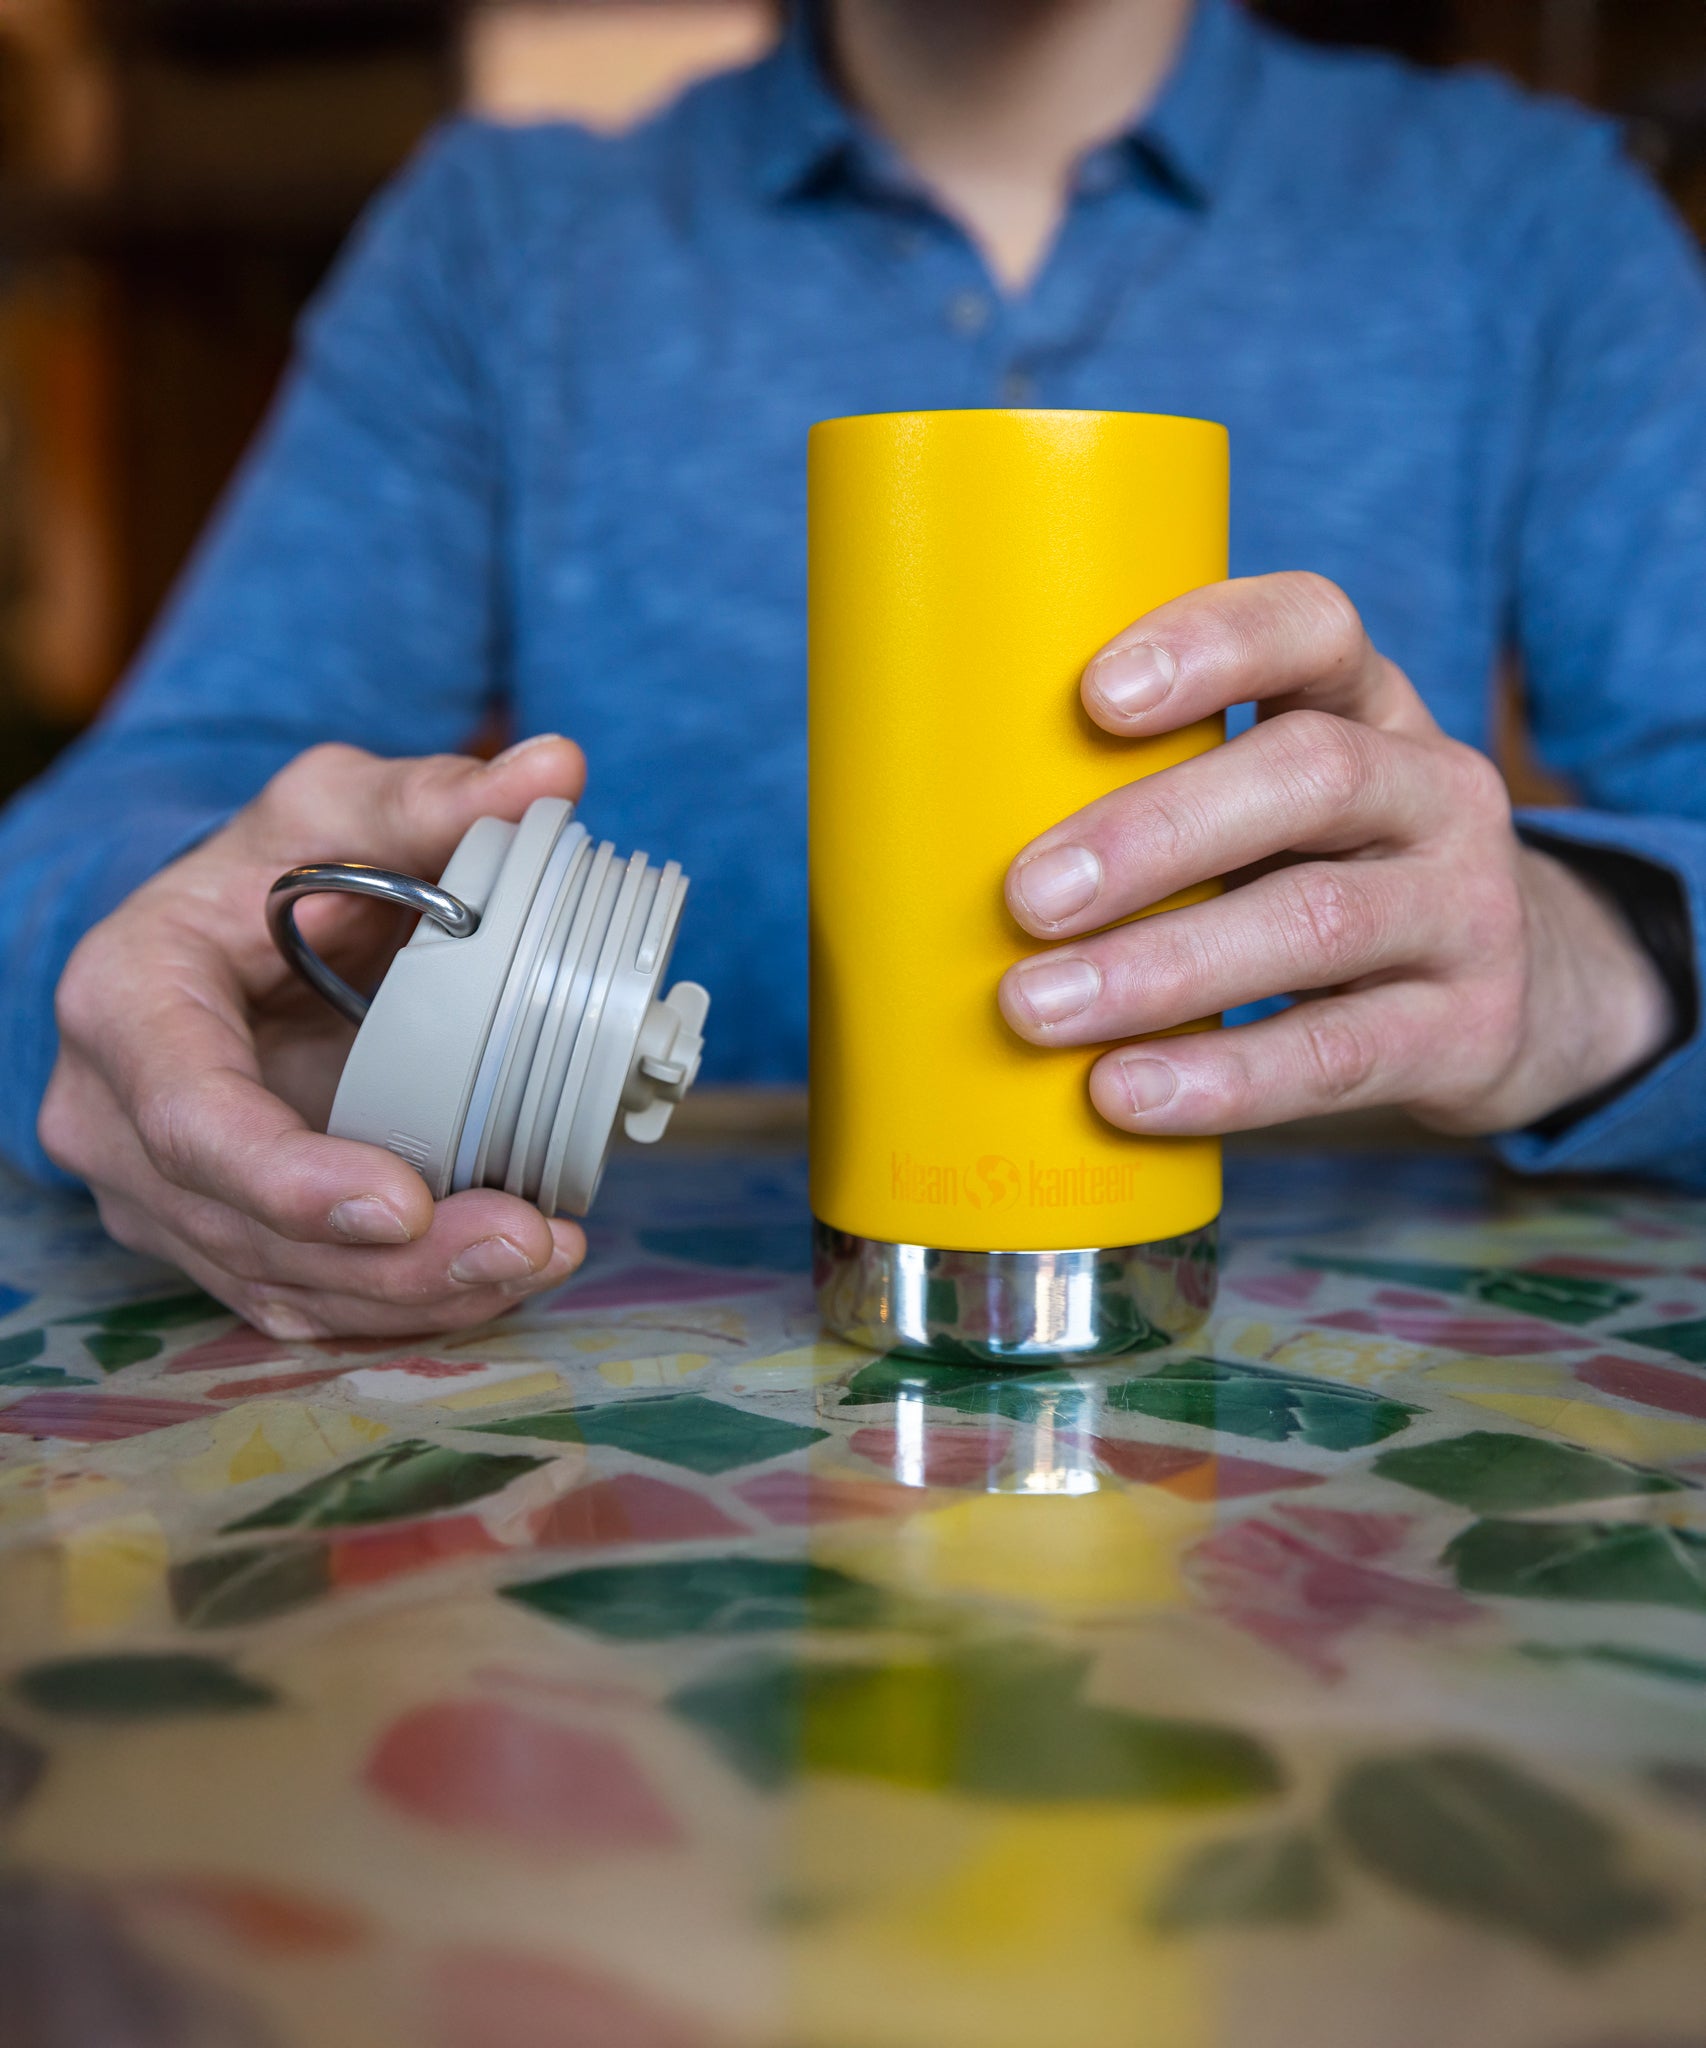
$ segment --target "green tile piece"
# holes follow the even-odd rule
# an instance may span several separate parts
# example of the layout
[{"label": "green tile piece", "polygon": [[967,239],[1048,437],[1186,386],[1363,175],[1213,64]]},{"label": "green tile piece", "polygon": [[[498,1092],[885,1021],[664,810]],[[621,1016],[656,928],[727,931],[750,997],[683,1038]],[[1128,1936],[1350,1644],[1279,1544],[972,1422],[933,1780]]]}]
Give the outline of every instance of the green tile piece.
[{"label": "green tile piece", "polygon": [[156,1357],[163,1348],[163,1340],[158,1336],[135,1330],[101,1330],[86,1336],[83,1340],[86,1350],[104,1372],[113,1372]]},{"label": "green tile piece", "polygon": [[1209,1843],[1187,1858],[1152,1904],[1149,1914],[1151,1924],[1166,1931],[1241,1925],[1305,1925],[1323,1920],[1333,1903],[1333,1888],[1321,1845],[1305,1831],[1291,1830],[1244,1836]]},{"label": "green tile piece", "polygon": [[822,1564],[734,1555],[582,1569],[503,1588],[506,1597],[549,1617],[618,1641],[658,1641],[692,1634],[729,1635],[756,1632],[870,1628],[881,1619],[887,1605],[878,1588]]},{"label": "green tile piece", "polygon": [[68,1658],[32,1666],[13,1680],[13,1690],[30,1706],[49,1714],[107,1720],[139,1720],[186,1714],[227,1713],[275,1705],[277,1693],[220,1661],[192,1653],[125,1653]]},{"label": "green tile piece", "polygon": [[641,1246],[656,1255],[727,1269],[809,1274],[813,1266],[810,1223],[802,1219],[794,1223],[643,1228],[638,1234]]},{"label": "green tile piece", "polygon": [[224,1533],[277,1528],[326,1528],[362,1525],[422,1515],[488,1496],[548,1460],[523,1454],[472,1453],[412,1439],[384,1446],[226,1525]]},{"label": "green tile piece", "polygon": [[1527,1940],[1565,1961],[1592,1960],[1668,1923],[1673,1912],[1663,1895],[1622,1873],[1617,1835],[1604,1821],[1557,1790],[1505,1761],[1473,1749],[1442,1747],[1361,1762],[1342,1774],[1331,1797],[1330,1816],[1338,1835],[1361,1863],[1414,1899],[1483,1928],[1490,1926]]},{"label": "green tile piece", "polygon": [[757,1414],[703,1396],[683,1394],[622,1401],[511,1419],[482,1427],[482,1433],[546,1438],[605,1445],[708,1475],[771,1460],[824,1438],[830,1432]]},{"label": "green tile piece", "polygon": [[946,1651],[938,1660],[855,1666],[758,1658],[676,1694],[670,1704],[704,1734],[732,1766],[761,1788],[777,1788],[801,1769],[1019,1803],[1097,1800],[1209,1806],[1267,1796],[1283,1783],[1277,1761],[1256,1738],[1224,1726],[1125,1713],[1084,1703],[1081,1694],[1087,1659],[1049,1650],[1004,1646]]},{"label": "green tile piece", "polygon": [[216,1628],[256,1622],[312,1603],[331,1591],[330,1553],[325,1542],[278,1543],[210,1553],[173,1566],[168,1581],[173,1610],[180,1621],[193,1628]]},{"label": "green tile piece", "polygon": [[38,1358],[46,1346],[46,1331],[38,1328],[13,1334],[0,1340],[0,1376],[9,1374],[18,1368],[26,1366]]},{"label": "green tile piece", "polygon": [[1356,1387],[1195,1355],[1166,1362],[1154,1372],[1107,1389],[1107,1407],[1262,1441],[1279,1442],[1297,1438],[1311,1447],[1330,1450],[1361,1449],[1403,1430],[1421,1409]]},{"label": "green tile piece", "polygon": [[1080,1385],[1063,1369],[1045,1369],[1006,1374],[988,1365],[950,1364],[900,1358],[891,1355],[875,1359],[851,1375],[842,1396],[842,1406],[870,1406],[906,1402],[977,1413],[1013,1413],[1016,1408],[1033,1409],[1043,1400]]},{"label": "green tile piece", "polygon": [[1706,1613],[1706,1536],[1675,1528],[1631,1522],[1484,1520],[1473,1523],[1448,1545],[1443,1555],[1464,1591],[1527,1598],[1662,1605]]},{"label": "green tile piece", "polygon": [[1294,1260],[1296,1265],[1436,1290],[1572,1326],[1582,1326],[1638,1301],[1639,1293],[1615,1282],[1586,1276],[1540,1273],[1512,1267],[1472,1267],[1422,1261],[1369,1259],[1300,1253]]},{"label": "green tile piece", "polygon": [[74,1326],[92,1325],[109,1332],[135,1331],[158,1332],[173,1330],[231,1314],[230,1310],[207,1293],[197,1290],[149,1300],[128,1303],[62,1318],[63,1323]]},{"label": "green tile piece", "polygon": [[1666,1352],[1688,1362],[1706,1364],[1706,1318],[1631,1329],[1621,1329],[1614,1333],[1617,1339]]},{"label": "green tile piece", "polygon": [[1374,1471],[1381,1476],[1479,1513],[1495,1515],[1578,1502],[1685,1490],[1681,1480],[1573,1446],[1510,1432],[1476,1431],[1458,1437],[1384,1452],[1374,1461]]},{"label": "green tile piece", "polygon": [[1628,1670],[1638,1674],[1687,1684],[1706,1686],[1706,1661],[1628,1646],[1602,1643],[1580,1645],[1526,1643],[1519,1646],[1524,1655],[1542,1662],[1590,1662]]}]

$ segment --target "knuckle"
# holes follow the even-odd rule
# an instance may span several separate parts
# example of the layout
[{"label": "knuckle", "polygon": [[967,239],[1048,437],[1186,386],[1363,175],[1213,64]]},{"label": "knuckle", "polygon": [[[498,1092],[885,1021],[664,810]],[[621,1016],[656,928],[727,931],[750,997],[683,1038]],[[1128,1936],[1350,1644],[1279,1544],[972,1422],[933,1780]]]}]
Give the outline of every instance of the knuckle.
[{"label": "knuckle", "polygon": [[1325,863],[1294,870],[1284,885],[1286,912],[1284,924],[1294,967],[1306,973],[1333,975],[1364,952],[1376,936],[1375,919],[1365,894],[1353,884],[1340,866]]},{"label": "knuckle", "polygon": [[1313,571],[1296,571],[1285,576],[1286,597],[1330,662],[1347,662],[1359,657],[1366,637],[1360,612],[1343,589],[1329,578]]},{"label": "knuckle", "polygon": [[1301,1013],[1303,1054],[1316,1092],[1328,1102],[1344,1102],[1368,1084],[1378,1065],[1379,1049],[1366,1026],[1340,1005],[1304,1005]]},{"label": "knuckle", "polygon": [[1324,711],[1301,710],[1284,713],[1273,723],[1287,773],[1299,795],[1312,807],[1334,815],[1349,809],[1364,794],[1372,774],[1370,735],[1350,721]]},{"label": "knuckle", "polygon": [[1478,749],[1459,742],[1450,742],[1448,758],[1454,804],[1461,814],[1508,826],[1511,816],[1511,802],[1503,774],[1489,756]]}]

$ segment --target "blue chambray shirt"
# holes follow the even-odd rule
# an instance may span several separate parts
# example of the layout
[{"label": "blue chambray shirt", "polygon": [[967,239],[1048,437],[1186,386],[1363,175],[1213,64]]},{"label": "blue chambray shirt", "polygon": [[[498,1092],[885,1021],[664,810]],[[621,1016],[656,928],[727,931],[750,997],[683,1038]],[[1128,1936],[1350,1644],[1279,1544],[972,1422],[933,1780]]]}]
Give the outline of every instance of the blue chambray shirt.
[{"label": "blue chambray shirt", "polygon": [[[1539,752],[1578,789],[1584,808],[1547,816],[1552,833],[1627,849],[1680,876],[1706,949],[1706,293],[1694,248],[1602,124],[1479,75],[1429,76],[1383,58],[1311,50],[1256,25],[1226,0],[1199,0],[1185,47],[1154,107],[1081,163],[1060,238],[1029,290],[1004,299],[972,246],[825,86],[803,18],[764,62],[705,83],[635,132],[612,140],[571,127],[452,126],[375,208],[307,320],[289,386],[145,656],[108,716],[0,820],[1,1147],[45,1173],[32,1122],[54,1051],[51,991],[76,937],[309,743],[333,737],[395,755],[458,747],[495,703],[519,731],[567,730],[591,758],[584,814],[597,834],[683,862],[694,883],[678,965],[715,992],[708,1075],[794,1081],[805,1072],[804,441],[813,420],[858,411],[1015,404],[1179,412],[1227,422],[1233,440],[1235,573],[1309,567],[1339,581],[1453,735],[1486,745],[1501,651],[1519,652]],[[1706,1173],[1706,1056],[1700,1035],[1561,1137],[1505,1140],[1517,1163]]]}]

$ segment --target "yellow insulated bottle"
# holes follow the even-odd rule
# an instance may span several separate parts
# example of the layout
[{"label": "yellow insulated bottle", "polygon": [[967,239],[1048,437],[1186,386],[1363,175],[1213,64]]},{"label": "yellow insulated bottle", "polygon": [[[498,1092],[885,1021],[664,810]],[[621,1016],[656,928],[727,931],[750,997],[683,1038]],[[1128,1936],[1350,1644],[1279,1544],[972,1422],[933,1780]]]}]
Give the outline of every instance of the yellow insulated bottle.
[{"label": "yellow insulated bottle", "polygon": [[1038,948],[1004,909],[1004,871],[1025,842],[1103,793],[1217,744],[1219,718],[1149,741],[1116,740],[1091,724],[1079,700],[1080,673],[1102,643],[1157,604],[1227,574],[1228,439],[1218,424],[1156,415],[1025,409],[858,416],[819,423],[810,434],[810,714],[811,1182],[819,1305],[828,1326],[876,1348],[991,1361],[1093,1357],[1180,1334],[1211,1298],[1221,1169],[1217,1141],[1144,1139],[1113,1130],[1092,1109],[1085,1084],[1097,1050],[1038,1049],[1014,1036],[997,1009],[996,984],[1012,961]]}]

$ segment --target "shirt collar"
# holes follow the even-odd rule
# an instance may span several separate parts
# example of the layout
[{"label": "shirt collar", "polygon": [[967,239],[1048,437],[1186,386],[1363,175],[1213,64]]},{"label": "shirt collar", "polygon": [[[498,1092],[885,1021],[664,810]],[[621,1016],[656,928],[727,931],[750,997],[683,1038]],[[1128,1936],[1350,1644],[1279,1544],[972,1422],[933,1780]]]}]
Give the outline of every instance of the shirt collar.
[{"label": "shirt collar", "polygon": [[[1210,203],[1220,186],[1255,78],[1260,33],[1235,0],[1195,0],[1184,42],[1154,103],[1114,140],[1130,157],[1155,169],[1184,198],[1201,206]],[[843,103],[827,79],[820,48],[816,0],[793,0],[781,42],[756,70],[755,170],[760,191],[774,201],[797,196],[834,177],[857,157],[895,170],[894,153]]]}]

